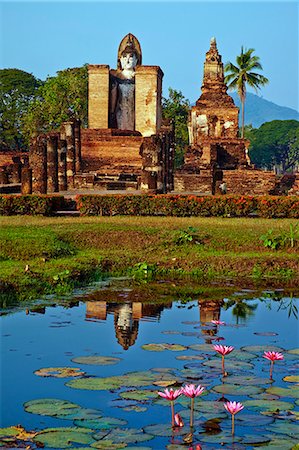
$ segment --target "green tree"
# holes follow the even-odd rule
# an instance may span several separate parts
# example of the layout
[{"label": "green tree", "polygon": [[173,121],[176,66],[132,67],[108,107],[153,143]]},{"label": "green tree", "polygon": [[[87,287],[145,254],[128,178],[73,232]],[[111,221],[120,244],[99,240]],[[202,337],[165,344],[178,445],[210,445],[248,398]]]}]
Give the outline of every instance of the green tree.
[{"label": "green tree", "polygon": [[22,119],[28,109],[30,104],[34,99],[38,89],[41,85],[41,81],[35,78],[33,75],[18,69],[2,69],[0,72],[0,143],[2,148],[7,149],[14,149],[18,151],[24,146],[24,142],[21,127]]},{"label": "green tree", "polygon": [[190,106],[189,100],[184,97],[181,91],[177,91],[169,87],[169,98],[162,98],[162,110],[163,118],[169,119],[174,123],[175,135],[175,165],[176,167],[180,166],[183,162],[184,152],[188,145],[189,140],[188,135],[188,127],[187,125]]},{"label": "green tree", "polygon": [[23,122],[23,130],[28,139],[36,133],[40,133],[59,128],[60,124],[64,121],[74,118],[81,119],[83,127],[87,125],[87,106],[88,84],[88,74],[87,65],[79,68],[66,69],[58,72],[55,77],[49,77],[38,91],[38,95],[35,100],[31,103],[27,113],[24,117]]},{"label": "green tree", "polygon": [[249,155],[252,161],[257,167],[271,169],[276,165],[281,167],[284,173],[299,164],[299,122],[295,120],[286,120],[284,121],[277,120],[265,123],[258,129],[246,130],[246,137],[250,140]]},{"label": "green tree", "polygon": [[262,70],[262,66],[260,62],[260,57],[253,55],[254,49],[245,50],[242,45],[241,50],[241,54],[236,57],[236,65],[230,62],[225,65],[225,71],[227,74],[225,77],[225,82],[228,86],[229,89],[236,89],[241,102],[241,112],[242,128],[241,137],[244,138],[244,118],[246,94],[246,85],[253,88],[256,92],[262,86],[268,83],[268,79],[262,75],[252,70]]}]

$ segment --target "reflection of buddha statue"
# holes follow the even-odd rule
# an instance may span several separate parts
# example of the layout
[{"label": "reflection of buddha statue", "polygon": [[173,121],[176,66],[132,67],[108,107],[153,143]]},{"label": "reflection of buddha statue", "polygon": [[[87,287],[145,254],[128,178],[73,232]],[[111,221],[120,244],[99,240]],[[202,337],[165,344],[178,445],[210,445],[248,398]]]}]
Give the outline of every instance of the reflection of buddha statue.
[{"label": "reflection of buddha statue", "polygon": [[135,67],[141,64],[141,52],[139,42],[132,34],[128,34],[122,41],[119,47],[118,56],[118,69],[110,71],[110,97],[109,120],[109,127],[132,131],[135,130]]}]

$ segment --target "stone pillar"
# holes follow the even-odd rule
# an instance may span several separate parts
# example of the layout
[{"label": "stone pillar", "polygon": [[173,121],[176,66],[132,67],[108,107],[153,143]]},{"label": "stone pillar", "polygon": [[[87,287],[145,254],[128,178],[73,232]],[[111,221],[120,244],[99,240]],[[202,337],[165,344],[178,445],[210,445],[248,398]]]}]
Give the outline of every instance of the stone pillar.
[{"label": "stone pillar", "polygon": [[141,190],[152,192],[163,192],[163,179],[161,147],[161,140],[156,136],[144,138],[143,143],[141,148],[142,164],[141,186]]},{"label": "stone pillar", "polygon": [[29,156],[30,166],[32,169],[32,192],[35,194],[47,194],[47,144],[46,139],[44,135],[37,136],[39,137],[33,139],[30,148],[30,152]]},{"label": "stone pillar", "polygon": [[0,168],[0,185],[3,184],[7,184],[9,183],[7,170],[6,167],[7,166],[3,166],[1,167]]},{"label": "stone pillar", "polygon": [[67,147],[67,143],[65,139],[59,139],[58,144],[58,181],[59,191],[66,191],[67,189],[67,178],[66,161]]},{"label": "stone pillar", "polygon": [[74,121],[74,131],[75,149],[75,173],[79,173],[81,170],[81,121],[78,119]]},{"label": "stone pillar", "polygon": [[161,101],[162,95],[162,83],[163,73],[159,66],[136,66],[135,81],[135,129],[140,132],[143,136],[150,136],[158,133],[161,127],[162,117]]},{"label": "stone pillar", "polygon": [[109,65],[89,65],[88,68],[88,128],[94,129],[103,128],[108,129],[109,98]]},{"label": "stone pillar", "polygon": [[76,166],[75,165],[75,146],[74,129],[73,122],[64,122],[61,126],[61,135],[62,139],[66,140],[67,147],[66,158],[67,181],[68,188],[74,188],[74,178]]},{"label": "stone pillar", "polygon": [[32,194],[32,169],[26,166],[22,168],[21,177],[21,191],[22,195],[25,195]]},{"label": "stone pillar", "polygon": [[20,160],[20,157],[13,157],[12,160],[13,160],[13,164],[10,165],[11,177],[11,183],[20,183],[21,181],[21,172],[22,164]]},{"label": "stone pillar", "polygon": [[58,192],[58,138],[57,134],[55,135],[48,135],[47,138],[47,192],[49,193]]}]

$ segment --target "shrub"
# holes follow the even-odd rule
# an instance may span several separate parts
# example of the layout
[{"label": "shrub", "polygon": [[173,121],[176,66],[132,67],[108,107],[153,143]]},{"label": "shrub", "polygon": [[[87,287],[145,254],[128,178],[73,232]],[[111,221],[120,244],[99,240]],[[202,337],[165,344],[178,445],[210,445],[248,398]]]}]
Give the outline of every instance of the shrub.
[{"label": "shrub", "polygon": [[135,215],[144,216],[148,215],[157,216],[171,216],[186,217],[190,216],[207,217],[212,216],[235,217],[246,217],[252,215],[269,218],[276,217],[295,218],[299,218],[299,197],[260,196],[206,196],[184,195],[174,195],[169,194],[165,195],[80,195],[76,197],[77,208],[82,215]]},{"label": "shrub", "polygon": [[62,207],[64,203],[64,196],[34,195],[0,195],[0,215],[41,215],[48,216]]}]

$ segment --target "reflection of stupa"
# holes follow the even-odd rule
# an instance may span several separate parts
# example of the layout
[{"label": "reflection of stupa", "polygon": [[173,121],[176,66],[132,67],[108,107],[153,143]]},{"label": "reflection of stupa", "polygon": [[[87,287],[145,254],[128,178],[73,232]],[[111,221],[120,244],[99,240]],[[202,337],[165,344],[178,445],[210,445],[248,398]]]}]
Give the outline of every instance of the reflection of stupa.
[{"label": "reflection of stupa", "polygon": [[[209,323],[213,320],[220,320],[220,316],[221,308],[224,302],[223,300],[211,300],[203,299],[198,301],[201,325],[204,325],[205,323]],[[202,334],[209,336],[213,336],[217,334],[217,326],[207,329],[202,329]],[[206,338],[206,343],[211,343],[211,339]]]},{"label": "reflection of stupa", "polygon": [[118,342],[124,350],[128,350],[136,341],[138,334],[139,324],[139,320],[146,321],[155,321],[159,320],[162,311],[166,308],[170,309],[173,303],[168,303],[159,305],[137,302],[126,301],[122,303],[109,303],[105,301],[88,301],[86,304],[86,320],[93,321],[106,320],[108,314],[114,314],[114,324],[116,337]]},{"label": "reflection of stupa", "polygon": [[139,324],[138,320],[133,320],[133,311],[132,304],[125,303],[119,307],[118,311],[115,312],[114,317],[114,323],[116,335],[117,340],[124,350],[128,350],[128,348],[134,344],[137,338],[138,332],[138,324]]}]

